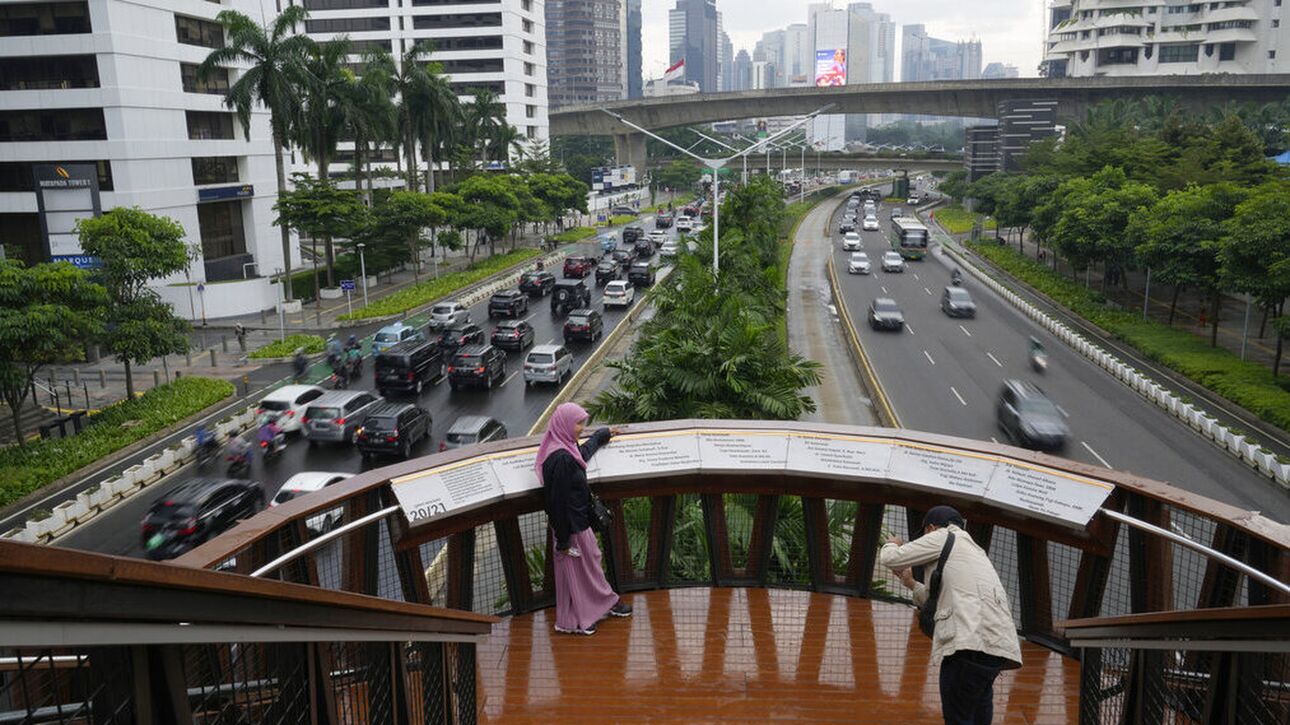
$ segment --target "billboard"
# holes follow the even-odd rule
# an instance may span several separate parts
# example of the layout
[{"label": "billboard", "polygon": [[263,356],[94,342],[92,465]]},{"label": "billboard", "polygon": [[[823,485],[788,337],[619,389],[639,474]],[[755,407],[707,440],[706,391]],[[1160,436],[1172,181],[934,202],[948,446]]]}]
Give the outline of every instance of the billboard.
[{"label": "billboard", "polygon": [[816,65],[815,86],[820,87],[841,86],[846,84],[847,64],[845,48],[816,50]]},{"label": "billboard", "polygon": [[97,259],[83,254],[74,226],[79,219],[99,216],[101,212],[97,165],[93,164],[59,164],[36,164],[32,167],[43,242],[46,254],[51,261],[67,261],[82,267],[89,268],[97,265]]}]

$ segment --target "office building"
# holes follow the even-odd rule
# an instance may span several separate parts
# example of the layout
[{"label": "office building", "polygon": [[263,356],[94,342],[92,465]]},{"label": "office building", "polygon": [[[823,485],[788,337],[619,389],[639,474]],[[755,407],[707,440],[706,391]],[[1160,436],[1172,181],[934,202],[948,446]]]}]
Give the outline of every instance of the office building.
[{"label": "office building", "polygon": [[996,124],[995,125],[973,126],[964,128],[964,164],[968,182],[974,182],[1000,170],[999,151],[999,128]]},{"label": "office building", "polygon": [[627,98],[640,98],[643,94],[642,37],[642,0],[626,0],[627,8],[626,40],[627,48]]},{"label": "office building", "polygon": [[718,83],[720,91],[729,91],[733,90],[734,69],[733,71],[734,54],[733,45],[727,33],[723,29],[719,34],[719,64]]},{"label": "office building", "polygon": [[[808,6],[809,23],[814,40],[814,57],[813,72],[815,85],[844,85],[850,82],[851,43],[849,11],[821,3]],[[816,116],[808,125],[808,138],[816,147],[826,151],[842,150],[846,142],[846,116],[838,114]]]},{"label": "office building", "polygon": [[1013,173],[1021,170],[1020,161],[1032,143],[1057,135],[1057,101],[1046,99],[1026,99],[1000,102],[997,107],[999,168]]},{"label": "office building", "polygon": [[1126,76],[1157,75],[1187,75],[1205,73],[1285,73],[1279,64],[1278,52],[1290,47],[1290,25],[1282,25],[1287,18],[1281,0],[1240,0],[1210,3],[1181,3],[1152,0],[1125,3],[1118,0],[1058,0],[1050,6],[1046,53],[1040,71],[1050,77],[1107,75]]},{"label": "office building", "polygon": [[915,24],[902,26],[902,67],[901,80],[905,82],[922,81],[979,79],[982,72],[982,49],[980,41],[973,40],[956,42],[938,39],[928,36],[924,25]]},{"label": "office building", "polygon": [[752,79],[753,67],[753,62],[747,50],[740,49],[736,55],[733,65],[733,85],[732,89],[737,91],[753,89]]},{"label": "office building", "polygon": [[719,34],[719,19],[715,0],[676,0],[676,5],[669,13],[669,32],[670,63],[685,59],[685,81],[697,83],[703,93],[717,92],[719,88],[718,81],[720,57]]},{"label": "office building", "polygon": [[812,85],[814,78],[814,37],[808,25],[804,23],[790,25],[782,31],[782,48],[778,62],[781,68],[779,79],[781,86]]},{"label": "office building", "polygon": [[629,94],[629,71],[630,47],[628,30],[629,10],[627,0],[548,0],[545,5],[548,99],[551,108],[599,103],[624,98]]},{"label": "office building", "polygon": [[[178,221],[197,253],[186,274],[157,281],[155,288],[182,316],[215,318],[273,308],[279,288],[266,278],[283,265],[281,240],[272,207],[276,196],[275,168],[267,113],[257,109],[251,113],[249,135],[223,102],[223,94],[240,72],[232,67],[206,80],[197,79],[196,67],[225,41],[223,28],[213,20],[220,10],[233,9],[259,16],[259,1],[229,0],[221,4],[167,0],[63,1],[0,4],[0,204],[0,238],[8,255],[35,263],[55,258],[89,266],[72,229],[75,219],[120,206],[134,206]],[[204,286],[168,286],[189,279]]]},{"label": "office building", "polygon": [[993,62],[986,65],[981,74],[982,79],[1016,78],[1020,76],[1019,71],[1016,66],[997,62]]}]

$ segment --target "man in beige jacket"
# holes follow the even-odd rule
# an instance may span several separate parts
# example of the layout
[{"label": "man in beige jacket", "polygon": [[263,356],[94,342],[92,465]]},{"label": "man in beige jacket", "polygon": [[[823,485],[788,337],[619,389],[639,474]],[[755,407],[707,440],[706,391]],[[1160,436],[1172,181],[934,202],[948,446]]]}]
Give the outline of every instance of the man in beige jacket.
[{"label": "man in beige jacket", "polygon": [[[950,506],[935,506],[924,517],[921,535],[907,544],[895,536],[882,547],[879,557],[882,565],[889,567],[913,593],[913,602],[920,608],[934,606],[935,624],[932,647],[932,662],[940,665],[940,691],[944,720],[947,725],[980,725],[992,722],[993,682],[1001,670],[1021,667],[1020,646],[1006,593],[987,555],[966,532],[962,516]],[[926,566],[924,579],[930,583],[933,569],[951,532],[955,539],[941,575],[941,591],[937,602],[928,602],[928,586],[915,580],[909,567]]]}]

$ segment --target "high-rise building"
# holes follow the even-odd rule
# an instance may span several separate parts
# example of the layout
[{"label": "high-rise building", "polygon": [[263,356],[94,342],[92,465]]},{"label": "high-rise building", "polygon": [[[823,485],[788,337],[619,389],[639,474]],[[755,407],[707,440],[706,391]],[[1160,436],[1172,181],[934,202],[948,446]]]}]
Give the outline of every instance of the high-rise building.
[{"label": "high-rise building", "polygon": [[791,86],[796,84],[812,85],[814,77],[814,37],[808,25],[804,23],[789,25],[783,32],[783,49],[780,61],[783,65],[780,75],[780,86]]},{"label": "high-rise building", "polygon": [[1050,77],[1107,75],[1128,76],[1165,74],[1184,75],[1207,73],[1276,73],[1285,71],[1279,67],[1278,51],[1290,47],[1290,24],[1283,24],[1282,0],[1236,0],[1218,3],[1142,1],[1135,4],[1105,0],[1056,0],[1050,7],[1046,53],[1040,71]]},{"label": "high-rise building", "polygon": [[1020,75],[1017,67],[1009,64],[1005,64],[998,62],[991,62],[985,66],[981,74],[981,78],[986,79],[1009,78],[1016,78]]},{"label": "high-rise building", "polygon": [[685,80],[697,83],[703,93],[715,92],[719,89],[718,80],[720,57],[719,34],[719,15],[716,9],[716,0],[676,0],[676,7],[669,11],[670,49],[670,63],[685,59]]},{"label": "high-rise building", "polygon": [[626,26],[627,38],[627,98],[641,98],[643,94],[642,31],[643,24],[642,17],[642,0],[626,0],[627,8],[627,22]]},{"label": "high-rise building", "polygon": [[924,24],[903,25],[902,32],[902,69],[901,80],[906,82],[919,81],[977,79],[981,77],[982,63],[982,50],[980,41],[973,40],[957,42],[938,39],[927,36]]},{"label": "high-rise building", "polygon": [[[816,85],[845,85],[851,82],[851,26],[849,12],[844,9],[835,9],[830,4],[818,3],[809,6],[808,12],[814,43],[812,75]],[[831,151],[842,150],[846,141],[846,116],[837,114],[816,116],[809,124],[808,134],[812,143],[822,150]]]},{"label": "high-rise building", "polygon": [[999,147],[999,125],[983,125],[981,126],[969,126],[964,129],[964,164],[968,182],[974,182],[1000,170]]},{"label": "high-rise building", "polygon": [[548,0],[545,6],[548,97],[551,108],[616,100],[628,94],[628,68],[629,50],[627,22],[629,14],[626,0]]},{"label": "high-rise building", "polygon": [[[198,253],[185,274],[156,281],[155,290],[183,316],[227,317],[273,307],[279,292],[267,277],[283,265],[281,237],[274,224],[275,167],[267,113],[257,107],[250,115],[249,135],[223,101],[223,94],[242,72],[237,66],[224,69],[202,81],[195,71],[212,50],[224,46],[226,34],[214,18],[220,10],[237,10],[259,17],[259,0],[227,0],[222,4],[165,0],[76,0],[55,2],[5,3],[0,28],[0,109],[0,237],[7,255],[35,263],[61,258],[88,267],[73,228],[76,219],[121,206],[132,206],[176,220]],[[168,286],[187,277],[196,283],[222,282],[199,290],[201,307],[189,305],[193,286]]]},{"label": "high-rise building", "polygon": [[740,49],[736,55],[733,65],[734,82],[732,90],[748,90],[753,88],[752,81],[752,74],[753,62],[747,50]]},{"label": "high-rise building", "polygon": [[734,75],[733,68],[734,54],[733,45],[727,33],[722,29],[719,34],[719,56],[720,60],[719,64],[718,83],[720,91],[728,91],[733,90],[733,81]]},{"label": "high-rise building", "polygon": [[777,30],[764,33],[762,37],[754,46],[753,61],[763,61],[769,64],[772,83],[772,87],[786,85],[779,78],[784,75],[784,71],[787,66],[785,58],[786,34],[784,30]]}]

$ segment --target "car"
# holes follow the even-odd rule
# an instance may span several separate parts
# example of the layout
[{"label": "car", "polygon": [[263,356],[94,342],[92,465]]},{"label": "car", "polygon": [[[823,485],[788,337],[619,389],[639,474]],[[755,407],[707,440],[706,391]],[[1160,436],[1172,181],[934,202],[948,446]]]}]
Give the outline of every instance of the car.
[{"label": "car", "polygon": [[542,298],[555,286],[556,278],[553,273],[546,271],[533,271],[524,273],[520,278],[519,289],[533,297]]},{"label": "car", "polygon": [[647,262],[635,262],[628,271],[627,279],[634,287],[647,287],[653,285],[656,278],[656,274],[652,265]]},{"label": "car", "polygon": [[655,227],[660,230],[672,227],[674,223],[674,217],[671,213],[661,212],[655,216]]},{"label": "car", "polygon": [[632,263],[636,260],[638,256],[634,247],[628,247],[614,250],[609,257],[618,264],[622,270],[628,269]]},{"label": "car", "polygon": [[848,272],[852,274],[868,275],[871,271],[870,260],[865,252],[858,251],[851,254],[848,263]]},{"label": "car", "polygon": [[265,507],[265,493],[257,482],[249,480],[221,478],[196,478],[184,482],[170,489],[153,501],[141,523],[140,534],[142,547],[150,560],[171,559],[186,553],[200,544],[226,531],[240,520],[252,516]]},{"label": "car", "polygon": [[[318,491],[352,477],[353,473],[334,472],[304,471],[295,474],[285,481],[269,503],[270,508],[275,507]],[[343,518],[343,506],[338,506],[322,513],[309,517],[305,522],[307,528],[316,534],[331,531]]]},{"label": "car", "polygon": [[485,339],[484,331],[476,323],[468,323],[460,325],[455,325],[443,330],[438,339],[438,344],[444,351],[446,355],[450,355],[458,349],[469,345],[483,343]]},{"label": "car", "polygon": [[916,207],[920,202],[920,198],[916,195],[912,195],[906,199],[906,204],[912,207]]},{"label": "car", "polygon": [[689,232],[693,230],[695,224],[691,216],[679,216],[676,220],[675,225],[678,232]]},{"label": "car", "polygon": [[905,263],[899,252],[893,250],[885,252],[882,258],[882,268],[884,272],[899,273],[905,271]]},{"label": "car", "polygon": [[594,260],[590,257],[578,255],[574,255],[566,258],[563,267],[563,276],[566,278],[575,278],[580,279],[585,277],[593,271],[595,264]]},{"label": "car", "polygon": [[621,235],[621,240],[623,244],[632,244],[643,238],[645,234],[644,228],[638,225],[632,225],[623,228]]},{"label": "car", "polygon": [[854,220],[844,220],[839,223],[838,230],[839,233],[849,233],[857,231],[857,228]]},{"label": "car", "polygon": [[1005,380],[1001,388],[996,407],[997,424],[1011,440],[1020,446],[1035,450],[1060,451],[1065,447],[1070,432],[1058,407],[1038,387],[1027,380]]},{"label": "car", "polygon": [[571,311],[563,326],[563,339],[567,343],[577,340],[592,342],[603,336],[603,319],[601,313],[592,309],[582,308]]},{"label": "car", "polygon": [[879,231],[879,222],[876,216],[865,216],[862,225],[862,229],[865,231]]},{"label": "car", "polygon": [[371,408],[381,402],[380,398],[365,391],[345,390],[328,392],[311,403],[306,409],[303,421],[302,431],[312,447],[322,442],[348,443],[352,441],[353,433],[362,422]]},{"label": "car", "polygon": [[361,427],[356,430],[354,442],[363,458],[368,459],[377,454],[394,454],[406,460],[411,456],[412,448],[423,439],[430,439],[433,418],[427,409],[410,403],[394,403],[388,402],[372,409]]},{"label": "car", "polygon": [[669,240],[660,247],[659,254],[661,258],[673,258],[677,256],[679,249],[678,243]]},{"label": "car", "polygon": [[656,250],[652,241],[642,238],[636,241],[633,248],[636,253],[638,259],[647,259],[653,256]]},{"label": "car", "polygon": [[618,279],[621,273],[621,266],[618,262],[611,258],[604,258],[597,266],[595,272],[595,281],[597,285],[603,285],[614,280]]},{"label": "car", "polygon": [[257,418],[266,414],[278,416],[277,423],[284,433],[295,432],[301,430],[301,422],[305,408],[309,403],[326,393],[323,388],[315,385],[286,385],[271,392],[262,399],[256,410]]},{"label": "car", "polygon": [[905,212],[903,207],[896,207],[891,210],[890,215],[890,219],[894,220],[897,218],[905,216]]},{"label": "car", "polygon": [[425,333],[418,328],[406,324],[401,321],[381,328],[373,337],[372,348],[373,354],[410,339],[426,339]]},{"label": "car", "polygon": [[528,296],[521,291],[517,289],[499,291],[491,296],[488,305],[488,314],[490,319],[496,316],[501,316],[515,318],[521,317],[528,312],[529,305]]},{"label": "car", "polygon": [[639,212],[635,207],[624,205],[616,205],[610,210],[610,214],[614,216],[637,216]]},{"label": "car", "polygon": [[666,232],[656,230],[649,233],[647,237],[655,247],[657,249],[669,241],[670,237]]},{"label": "car", "polygon": [[971,318],[975,316],[975,304],[967,290],[958,286],[947,286],[943,292],[941,300],[941,310],[950,317],[964,317]]},{"label": "car", "polygon": [[420,340],[410,340],[374,355],[374,383],[379,395],[386,396],[396,393],[419,395],[426,385],[444,379],[446,372],[446,364],[443,349],[435,342]]},{"label": "car", "polygon": [[607,308],[611,306],[624,307],[630,306],[634,300],[634,288],[631,283],[623,280],[616,280],[607,284],[604,290],[602,300],[603,306]]},{"label": "car", "polygon": [[470,321],[469,309],[462,303],[455,301],[438,303],[432,307],[430,313],[430,320],[428,325],[431,330],[440,330],[456,324],[462,324]]},{"label": "car", "polygon": [[548,382],[558,384],[568,375],[572,374],[572,354],[564,345],[550,344],[535,346],[525,358],[523,365],[523,375],[526,385],[531,385],[537,382]]},{"label": "car", "polygon": [[482,387],[490,389],[504,382],[506,377],[506,354],[501,350],[491,344],[465,346],[454,355],[448,369],[450,386],[454,390],[468,386]]},{"label": "car", "polygon": [[843,251],[855,251],[863,248],[863,242],[859,233],[852,231],[844,234],[842,245]]},{"label": "car", "polygon": [[871,328],[875,330],[902,330],[904,326],[903,314],[894,300],[890,298],[876,298],[870,303],[868,311],[868,317]]},{"label": "car", "polygon": [[503,349],[523,350],[534,343],[536,332],[532,325],[523,320],[512,320],[502,322],[493,329],[490,338],[492,344]]},{"label": "car", "polygon": [[603,234],[597,237],[597,241],[602,254],[611,251],[618,246],[618,242],[617,237],[613,234]]},{"label": "car", "polygon": [[502,423],[491,417],[474,415],[467,415],[457,419],[450,428],[444,439],[443,448],[452,449],[499,440],[507,439],[507,430]]},{"label": "car", "polygon": [[559,280],[553,290],[551,300],[551,310],[553,314],[560,315],[570,310],[589,306],[591,302],[591,292],[581,280]]}]

